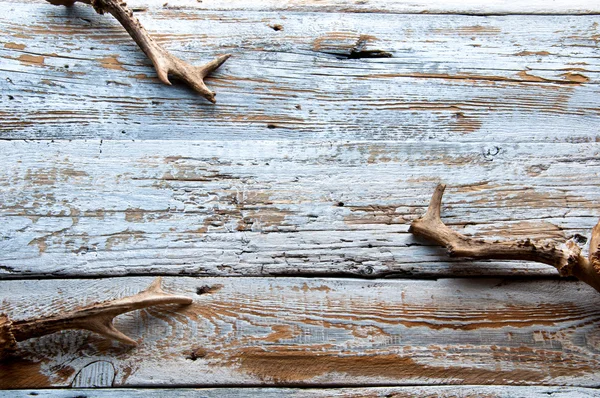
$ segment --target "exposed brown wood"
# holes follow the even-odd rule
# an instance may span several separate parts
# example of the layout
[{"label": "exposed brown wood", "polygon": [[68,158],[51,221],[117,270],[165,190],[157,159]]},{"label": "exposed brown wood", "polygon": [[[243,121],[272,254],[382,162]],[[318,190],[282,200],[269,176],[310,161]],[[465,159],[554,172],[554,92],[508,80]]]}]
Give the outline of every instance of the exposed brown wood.
[{"label": "exposed brown wood", "polygon": [[[194,298],[192,306],[169,309],[149,309],[116,318],[116,326],[135,339],[142,339],[144,343],[132,349],[86,333],[66,331],[19,343],[20,362],[7,363],[14,377],[2,380],[3,387],[32,386],[31,380],[47,379],[46,386],[66,386],[71,384],[78,373],[92,362],[103,361],[113,365],[98,367],[114,375],[114,386],[141,385],[168,386],[176,381],[178,385],[306,385],[474,384],[562,384],[594,387],[600,379],[598,356],[595,352],[600,332],[599,297],[590,286],[574,281],[522,281],[474,279],[400,280],[377,281],[287,278],[199,278],[176,277],[164,279],[166,289]],[[101,280],[3,281],[0,298],[4,310],[14,319],[25,318],[32,313],[46,314],[99,300],[126,296],[146,287],[151,278],[112,278]]]},{"label": "exposed brown wood", "polygon": [[[11,15],[0,16],[0,41],[15,45],[0,46],[1,64],[0,137],[11,139],[126,139],[267,140],[272,139],[455,142],[487,142],[491,136],[510,143],[551,142],[595,142],[599,133],[592,127],[600,123],[599,61],[596,52],[599,16],[528,16],[494,17],[372,14],[351,13],[289,12],[283,20],[279,12],[249,11],[202,11],[191,7],[150,7],[136,14],[159,44],[175,55],[195,64],[224,51],[235,55],[235,62],[227,62],[209,78],[209,85],[219,91],[220,104],[217,108],[199,99],[193,91],[177,85],[166,91],[147,60],[116,21],[96,15],[91,8],[76,4],[70,12],[44,3],[10,3]],[[285,28],[276,32],[269,25],[280,24]]]},{"label": "exposed brown wood", "polygon": [[549,239],[558,244],[572,237],[586,240],[600,215],[597,200],[600,184],[587,176],[600,173],[600,149],[597,144],[534,143],[520,144],[501,142],[473,143],[336,142],[254,141],[91,141],[49,142],[0,141],[0,151],[9,166],[0,170],[2,190],[0,257],[0,273],[4,278],[41,277],[111,276],[129,274],[164,275],[262,276],[269,275],[343,275],[375,278],[382,276],[556,275],[552,268],[527,262],[448,259],[443,251],[407,232],[411,221],[423,214],[434,186],[442,180],[452,185],[445,216],[449,226],[459,232],[494,239],[509,237]]},{"label": "exposed brown wood", "polygon": [[[595,396],[595,390],[576,386],[600,386],[598,297],[589,285],[555,277],[555,268],[520,260],[450,259],[432,243],[408,233],[409,224],[424,212],[433,187],[442,180],[452,186],[443,218],[453,232],[482,238],[590,242],[590,264],[598,266],[600,255],[599,219],[600,125],[599,5],[587,0],[526,1],[400,0],[345,1],[341,0],[202,0],[127,0],[133,14],[117,3],[116,12],[130,29],[141,22],[159,47],[195,65],[224,52],[236,55],[206,80],[219,91],[219,105],[209,105],[186,87],[165,88],[147,59],[115,19],[98,16],[89,6],[57,7],[35,0],[0,0],[0,102],[0,185],[0,309],[18,323],[133,295],[145,289],[153,278],[120,275],[166,275],[166,289],[194,299],[189,307],[150,308],[117,317],[114,325],[140,344],[132,348],[86,331],[64,331],[16,343],[17,355],[0,362],[0,387],[21,388],[123,386],[121,390],[9,390],[0,397],[91,395],[125,397],[191,396],[338,397],[487,396],[494,397]],[[174,386],[221,386],[210,390],[170,389]],[[480,279],[482,275],[505,275],[509,279]],[[211,275],[217,278],[188,278],[183,275]]]},{"label": "exposed brown wood", "polygon": [[[250,2],[246,0],[204,0],[200,2],[193,0],[180,0],[176,2],[164,2],[164,0],[131,0],[132,9],[142,11],[154,8],[163,8],[173,10],[181,10],[234,11],[292,12],[345,13],[358,13],[366,15],[378,13],[383,14],[421,14],[449,16],[455,14],[475,15],[480,16],[513,15],[590,15],[600,14],[600,8],[596,2],[589,0],[555,0],[551,2],[540,0],[530,0],[526,2],[511,0],[468,1],[458,0],[379,0],[349,2],[345,0],[264,0],[256,2]],[[35,3],[35,0],[10,0],[9,3]]]}]

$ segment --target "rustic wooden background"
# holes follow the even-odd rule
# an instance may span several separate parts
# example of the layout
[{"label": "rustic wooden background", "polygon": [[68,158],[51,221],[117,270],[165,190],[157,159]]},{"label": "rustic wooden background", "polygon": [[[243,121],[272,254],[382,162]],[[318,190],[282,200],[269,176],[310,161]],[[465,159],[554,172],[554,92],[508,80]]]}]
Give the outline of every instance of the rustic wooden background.
[{"label": "rustic wooden background", "polygon": [[[133,294],[145,288],[156,275],[165,275],[165,290],[194,297],[194,305],[183,309],[152,309],[124,315],[117,320],[118,327],[141,343],[132,349],[85,332],[65,332],[21,343],[21,359],[0,363],[0,388],[26,388],[18,394],[153,397],[173,393],[182,396],[251,395],[297,397],[442,395],[533,396],[600,395],[590,387],[600,386],[600,296],[586,284],[557,278],[554,268],[525,262],[448,260],[443,250],[408,234],[409,223],[423,212],[437,182],[448,183],[443,219],[464,233],[496,238],[525,237],[562,240],[577,235],[583,244],[600,216],[600,4],[595,1],[359,1],[137,0],[129,2],[144,25],[170,52],[198,64],[225,52],[234,54],[207,82],[218,94],[213,106],[182,85],[164,86],[157,79],[151,64],[113,17],[97,15],[90,6],[56,7],[39,0],[0,0],[0,310],[15,319],[53,313],[88,303]],[[119,391],[32,390],[46,387],[130,387]]]}]

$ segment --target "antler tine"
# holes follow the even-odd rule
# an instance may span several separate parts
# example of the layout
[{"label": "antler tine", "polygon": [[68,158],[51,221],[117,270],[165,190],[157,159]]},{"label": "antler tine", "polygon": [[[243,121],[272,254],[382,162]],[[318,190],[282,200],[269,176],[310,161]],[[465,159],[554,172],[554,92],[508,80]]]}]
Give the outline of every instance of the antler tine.
[{"label": "antler tine", "polygon": [[439,184],[436,188],[433,194],[429,205],[426,214],[422,217],[425,218],[435,220],[441,222],[441,205],[442,199],[446,186],[445,184]]},{"label": "antler tine", "polygon": [[467,257],[481,259],[524,260],[538,262],[556,267],[561,276],[574,276],[593,287],[600,293],[600,222],[593,228],[590,250],[589,260],[581,255],[581,250],[577,244],[571,240],[559,245],[549,242],[533,242],[529,239],[521,240],[498,241],[492,242],[465,236],[451,229],[442,222],[440,216],[441,202],[445,186],[440,184],[436,187],[426,214],[412,223],[409,229],[413,234],[424,237],[434,242],[447,247],[449,257]]},{"label": "antler tine", "polygon": [[192,299],[186,296],[172,295],[164,292],[161,288],[161,278],[159,277],[145,290],[133,296],[95,304],[75,310],[69,313],[53,316],[12,322],[11,331],[16,341],[21,341],[31,338],[53,333],[61,330],[72,329],[85,329],[124,343],[132,345],[138,345],[135,341],[116,329],[113,324],[113,319],[118,315],[135,310],[163,304],[173,304],[188,305],[192,303]]},{"label": "antler tine", "polygon": [[426,212],[420,219],[414,221],[409,228],[409,231],[440,243],[446,245],[452,240],[451,238],[457,234],[445,225],[441,220],[441,204],[446,185],[440,183],[436,188],[433,194]]},{"label": "antler tine", "polygon": [[117,19],[153,63],[160,81],[171,86],[168,75],[170,73],[183,81],[209,101],[215,103],[215,92],[208,89],[204,82],[204,78],[223,64],[232,54],[223,55],[204,65],[196,67],[172,55],[156,42],[151,37],[123,0],[46,0],[54,5],[72,6],[77,1],[92,5],[99,14],[110,13]]}]

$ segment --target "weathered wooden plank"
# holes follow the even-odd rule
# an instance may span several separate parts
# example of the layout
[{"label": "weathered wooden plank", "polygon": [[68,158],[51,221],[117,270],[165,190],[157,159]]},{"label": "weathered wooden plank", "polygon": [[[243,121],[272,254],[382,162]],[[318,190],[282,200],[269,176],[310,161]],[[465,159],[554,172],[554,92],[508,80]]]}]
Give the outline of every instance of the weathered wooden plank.
[{"label": "weathered wooden plank", "polygon": [[587,237],[600,216],[597,204],[599,196],[600,152],[599,144],[415,143],[301,143],[293,141],[208,142],[150,141],[140,142],[118,141],[30,142],[0,141],[0,222],[0,272],[3,277],[64,275],[183,274],[222,275],[341,274],[364,276],[399,275],[476,275],[555,274],[553,267],[520,262],[471,262],[464,259],[449,261],[443,251],[407,233],[409,222],[423,213],[437,182],[449,184],[444,220],[463,232],[494,238],[513,236],[562,240],[577,234]]},{"label": "weathered wooden plank", "polygon": [[[597,386],[600,381],[598,346],[600,339],[600,296],[591,288],[578,282],[558,281],[518,281],[477,279],[407,280],[370,281],[347,279],[257,278],[200,278],[174,277],[165,279],[165,290],[194,297],[194,304],[185,308],[151,309],[117,318],[117,327],[141,343],[137,348],[125,347],[85,332],[69,331],[20,343],[19,358],[0,364],[2,388],[29,388],[70,385],[90,363],[105,361],[114,377],[113,386],[218,385],[291,385],[493,384]],[[14,319],[52,313],[95,301],[132,294],[146,287],[152,279],[135,277],[97,280],[0,281],[1,309]]]},{"label": "weathered wooden plank", "polygon": [[217,91],[219,104],[212,106],[182,85],[170,88],[159,83],[149,62],[114,19],[97,15],[88,5],[69,10],[40,2],[35,4],[3,3],[9,11],[0,16],[0,138],[201,139],[335,139],[469,141],[487,141],[491,135],[515,142],[595,142],[600,118],[600,58],[597,51],[600,16],[524,16],[494,17],[327,13],[295,13],[236,11],[210,11],[149,7],[138,15],[147,28],[174,53],[194,63],[202,63],[220,53],[229,52],[235,54],[212,78],[209,85]]},{"label": "weathered wooden plank", "polygon": [[179,397],[183,398],[256,397],[274,398],[281,397],[307,398],[320,397],[387,398],[438,397],[442,398],[461,397],[514,398],[512,397],[527,398],[549,397],[559,398],[564,397],[575,398],[600,397],[600,391],[590,388],[550,386],[408,386],[406,387],[391,387],[307,389],[291,388],[238,388],[192,389],[179,388],[165,389],[147,389],[133,388],[96,390],[82,389],[22,390],[0,391],[0,397],[27,398],[34,396],[41,398],[49,397],[64,398],[82,397],[93,398],[111,397],[130,398]]},{"label": "weathered wooden plank", "polygon": [[[583,15],[600,13],[600,6],[594,0],[555,0],[551,2],[540,0],[529,0],[525,2],[518,0],[488,0],[484,2],[480,0],[432,0],[428,1],[402,0],[380,0],[358,1],[351,2],[343,0],[263,0],[259,1],[237,0],[180,0],[166,3],[162,0],[130,0],[126,2],[135,8],[146,7],[150,6],[180,9],[192,9],[218,11],[233,11],[238,10],[253,11],[320,12],[381,13],[440,14],[495,15],[527,14],[548,15],[560,14]],[[6,3],[36,3],[36,0],[11,0]]]}]

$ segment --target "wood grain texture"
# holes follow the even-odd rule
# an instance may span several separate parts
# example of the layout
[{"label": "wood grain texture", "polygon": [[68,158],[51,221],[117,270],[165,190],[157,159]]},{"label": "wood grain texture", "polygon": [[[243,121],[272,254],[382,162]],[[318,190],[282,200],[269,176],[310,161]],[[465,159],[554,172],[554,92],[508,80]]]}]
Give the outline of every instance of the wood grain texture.
[{"label": "wood grain texture", "polygon": [[585,241],[600,216],[596,198],[600,197],[600,148],[597,144],[417,143],[309,143],[261,141],[252,142],[104,141],[44,142],[0,141],[0,157],[5,167],[0,168],[0,217],[3,227],[0,233],[0,272],[3,277],[151,274],[244,275],[341,274],[372,277],[387,275],[556,275],[553,267],[519,262],[475,262],[447,259],[443,250],[406,232],[411,221],[423,214],[436,183],[443,182],[450,186],[445,200],[444,221],[461,232],[492,238],[525,237],[562,241],[578,233]]},{"label": "wood grain texture", "polygon": [[[600,56],[600,5],[583,1],[347,1],[138,0],[129,1],[144,25],[171,52],[198,65],[226,51],[235,54],[207,83],[219,93],[213,107],[181,85],[166,88],[156,79],[153,67],[114,19],[96,15],[90,7],[56,8],[41,1],[11,0],[0,6],[0,162],[0,280],[0,292],[0,310],[19,320],[136,293],[149,285],[150,277],[115,277],[121,275],[207,275],[211,278],[170,277],[165,290],[195,298],[192,307],[151,309],[119,317],[117,326],[141,344],[131,349],[89,333],[70,331],[21,343],[19,357],[0,363],[0,388],[230,386],[378,386],[423,384],[418,387],[335,389],[85,390],[53,390],[54,396],[283,396],[306,397],[343,396],[594,396],[600,381],[600,299],[591,288],[578,282],[548,279],[556,270],[532,263],[449,261],[442,250],[407,234],[408,224],[422,213],[437,182],[449,183],[443,218],[459,232],[499,238],[514,236],[560,240],[577,235],[583,243],[598,218],[600,162]],[[49,395],[47,390],[0,391],[0,396]],[[462,278],[475,275],[529,276],[529,280]],[[368,278],[402,276],[414,279],[334,279],[338,275]],[[552,385],[577,387],[514,387],[506,385]],[[303,279],[303,275],[331,277]]]},{"label": "wood grain texture", "polygon": [[[193,0],[183,0],[171,1],[166,3],[162,0],[130,0],[127,2],[137,9],[147,7],[160,7],[180,9],[191,9],[215,11],[259,11],[314,12],[326,13],[331,12],[362,13],[441,14],[492,15],[521,15],[525,14],[540,15],[587,15],[600,13],[600,6],[594,0],[554,0],[550,2],[542,0],[529,0],[525,2],[518,0],[432,0],[428,1],[418,0],[380,0],[358,1],[334,0],[264,0],[251,2],[247,0],[204,0],[200,2]],[[5,3],[36,3],[38,0],[9,0]]]},{"label": "wood grain texture", "polygon": [[351,398],[410,398],[414,397],[465,398],[477,397],[496,398],[549,398],[576,398],[599,397],[600,392],[592,388],[585,388],[550,386],[542,387],[519,386],[413,386],[409,387],[386,387],[323,389],[265,388],[238,388],[196,389],[175,388],[171,389],[144,389],[138,388],[94,390],[84,389],[21,390],[0,391],[0,397],[21,398],[29,398],[33,396],[40,398],[70,398],[84,396],[88,398],[103,398],[107,397],[130,398],[151,398],[176,397],[187,398],[254,397],[277,398],[281,397],[306,398],[338,397]]},{"label": "wood grain texture", "polygon": [[[164,279],[165,290],[194,298],[192,306],[139,311],[117,318],[116,326],[141,343],[136,348],[126,347],[86,332],[69,331],[19,343],[19,359],[2,363],[0,370],[7,376],[0,379],[2,388],[29,388],[71,385],[90,364],[99,361],[109,362],[112,366],[102,366],[114,375],[113,386],[295,385],[491,384],[597,386],[600,380],[598,349],[600,338],[600,297],[589,287],[579,282],[557,281],[517,281],[481,279],[400,280],[380,281],[286,278],[198,278],[179,277]],[[38,314],[47,314],[94,301],[129,295],[146,287],[152,279],[135,277],[79,280],[2,281],[0,292],[1,309],[15,320]]]},{"label": "wood grain texture", "polygon": [[209,81],[209,86],[218,92],[216,106],[206,103],[182,84],[167,88],[156,79],[153,67],[116,21],[96,14],[88,5],[66,9],[42,3],[2,3],[9,12],[0,15],[0,137],[7,139],[34,139],[49,138],[262,140],[267,139],[324,140],[412,140],[466,142],[486,142],[490,136],[513,142],[596,142],[599,138],[596,127],[600,122],[600,99],[598,45],[600,16],[515,16],[493,17],[299,12],[211,11],[139,5],[139,19],[167,50],[197,65],[221,53],[235,54]]}]

